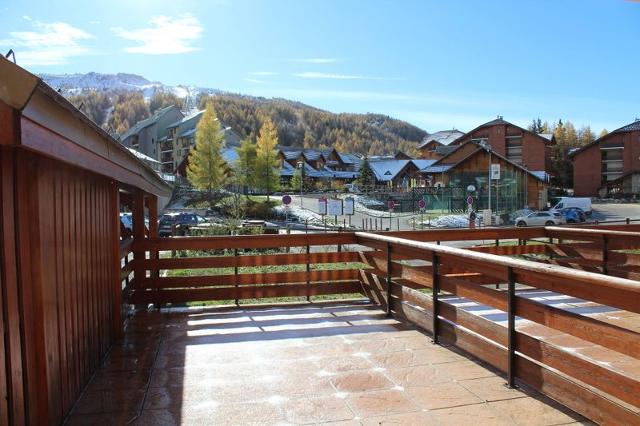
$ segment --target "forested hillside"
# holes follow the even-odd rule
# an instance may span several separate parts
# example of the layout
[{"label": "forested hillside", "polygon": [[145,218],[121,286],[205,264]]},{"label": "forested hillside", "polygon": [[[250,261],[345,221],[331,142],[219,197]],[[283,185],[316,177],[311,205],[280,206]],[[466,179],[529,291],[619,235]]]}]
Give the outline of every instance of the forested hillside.
[{"label": "forested hillside", "polygon": [[408,123],[379,114],[336,114],[314,108],[304,104],[281,99],[268,99],[229,94],[202,96],[198,104],[202,109],[210,100],[213,104],[217,114],[224,124],[233,128],[244,136],[255,138],[262,124],[267,117],[273,121],[277,128],[281,146],[313,148],[334,147],[340,151],[376,155],[393,153],[400,150],[409,154],[415,154],[418,143],[426,136],[426,132]]},{"label": "forested hillside", "polygon": [[[205,95],[199,96],[198,105],[203,109],[208,101],[212,101],[218,116],[224,125],[232,127],[244,137],[256,138],[260,128],[267,117],[271,119],[277,128],[281,146],[315,148],[334,147],[341,151],[372,155],[391,154],[399,150],[415,156],[418,143],[426,136],[426,132],[406,122],[378,114],[335,114],[300,103],[282,99],[268,99],[232,94]],[[173,104],[184,107],[184,100],[169,91],[158,91],[146,100],[141,91],[117,90],[85,90],[69,95],[69,99],[93,120],[111,133],[122,134],[137,122],[146,118],[162,107]]]}]

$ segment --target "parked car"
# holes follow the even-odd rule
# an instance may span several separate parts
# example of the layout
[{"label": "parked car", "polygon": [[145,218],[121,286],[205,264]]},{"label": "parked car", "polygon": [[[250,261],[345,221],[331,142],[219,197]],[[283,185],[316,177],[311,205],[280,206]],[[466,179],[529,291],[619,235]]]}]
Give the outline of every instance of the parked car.
[{"label": "parked car", "polygon": [[[123,239],[129,238],[133,236],[133,218],[131,213],[120,213],[120,232]],[[149,220],[145,217],[144,221],[145,223],[145,235],[148,234],[149,226]]]},{"label": "parked car", "polygon": [[576,207],[572,207],[570,208],[564,208],[560,211],[565,217],[567,223],[578,223],[586,221],[586,216],[585,212],[581,209]]},{"label": "parked car", "polygon": [[190,227],[197,227],[210,225],[214,225],[204,217],[194,213],[179,212],[181,213],[169,213],[162,215],[159,221],[159,226],[158,233],[160,237],[173,236],[174,230],[180,235],[188,235]]},{"label": "parked car", "polygon": [[575,207],[579,208],[584,211],[587,216],[590,216],[592,212],[592,208],[591,199],[586,197],[581,198],[575,197],[562,197],[558,203],[550,211],[559,211],[565,208],[571,208]]},{"label": "parked car", "polygon": [[517,217],[515,220],[516,226],[520,227],[531,226],[547,226],[560,225],[566,223],[566,219],[561,213],[548,211],[538,211],[529,214],[525,216]]}]

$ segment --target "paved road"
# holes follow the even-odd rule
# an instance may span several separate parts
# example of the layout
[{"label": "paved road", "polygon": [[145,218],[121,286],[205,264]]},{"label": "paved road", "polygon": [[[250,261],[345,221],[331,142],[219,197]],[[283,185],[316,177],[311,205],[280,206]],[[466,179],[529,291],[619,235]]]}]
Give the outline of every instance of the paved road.
[{"label": "paved road", "polygon": [[[351,219],[351,224],[359,228],[362,227],[363,220],[365,220],[368,228],[370,222],[373,229],[380,229],[387,228],[391,225],[392,230],[397,230],[399,225],[399,230],[413,230],[413,225],[409,220],[411,216],[405,213],[392,214],[390,222],[388,212],[364,212],[357,209],[355,214]],[[591,219],[600,221],[621,220],[628,218],[640,220],[640,203],[627,204],[609,203],[607,204],[593,204],[593,214]],[[302,204],[303,208],[308,209],[314,212],[318,213],[318,199],[322,196],[329,196],[329,194],[312,194],[302,196]],[[301,203],[299,195],[294,195],[292,204],[299,207]],[[424,220],[427,220],[428,215],[424,215]],[[343,222],[340,216],[338,221]]]}]

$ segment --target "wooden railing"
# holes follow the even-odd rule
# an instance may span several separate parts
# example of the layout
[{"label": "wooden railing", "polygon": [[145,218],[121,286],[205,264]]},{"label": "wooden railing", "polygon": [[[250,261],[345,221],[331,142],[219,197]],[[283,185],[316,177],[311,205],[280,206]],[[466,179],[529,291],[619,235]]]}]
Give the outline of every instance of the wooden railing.
[{"label": "wooden railing", "polygon": [[[358,253],[343,250],[343,245],[355,243],[355,235],[350,234],[312,234],[221,237],[192,237],[150,239],[134,244],[134,251],[144,251],[187,252],[191,257],[161,257],[157,259],[135,259],[133,268],[136,272],[130,287],[129,302],[135,304],[153,303],[158,305],[217,300],[236,300],[287,297],[308,297],[332,294],[350,294],[363,292],[359,277],[360,266]],[[159,271],[173,271],[178,269],[201,270],[205,272],[187,276],[166,276]],[[342,264],[342,269],[333,269],[326,265]],[[246,272],[242,268],[252,268],[255,272]],[[207,268],[214,268],[214,273],[207,273]],[[293,266],[288,268],[276,267]]]},{"label": "wooden railing", "polygon": [[[530,321],[594,344],[636,360],[640,359],[640,334],[629,329],[532,300],[516,293],[516,288],[544,289],[629,312],[640,313],[640,282],[564,267],[384,235],[356,233],[357,243],[377,250],[365,254],[375,266],[372,271],[362,271],[362,281],[371,291],[370,296],[390,313],[402,316],[432,333],[435,343],[440,341],[457,346],[507,374],[507,384],[514,386],[516,379],[542,392],[597,422],[605,424],[640,424],[640,383],[637,378],[601,363],[591,361],[544,339],[518,331],[516,327],[516,317]],[[640,247],[640,234],[631,232],[547,228],[545,237],[555,239],[572,240],[571,247],[588,246],[590,250],[599,250],[603,257],[597,260],[605,266],[612,263],[613,253],[638,263],[638,255],[617,253],[611,250]],[[452,295],[507,313],[507,327],[456,306]],[[561,244],[519,246],[520,253],[554,253]],[[406,260],[429,261],[426,265],[410,266]],[[419,290],[425,288],[431,289],[431,296]]]},{"label": "wooden railing", "polygon": [[[371,233],[366,232],[218,237],[143,238],[123,246],[122,255],[129,259],[131,250],[137,256],[123,267],[127,304],[160,306],[198,301],[219,300],[236,301],[250,299],[360,294],[381,305],[389,314],[403,317],[431,333],[435,341],[455,345],[507,374],[507,384],[525,383],[598,423],[640,424],[640,382],[632,376],[601,363],[593,362],[544,339],[517,330],[516,318],[527,320],[635,360],[640,360],[640,334],[630,329],[526,298],[521,292],[533,289],[544,289],[622,311],[640,313],[640,254],[628,251],[640,248],[640,225],[630,224],[623,226],[554,227]],[[464,310],[453,303],[455,296],[504,312],[507,319],[507,326]],[[446,241],[467,241],[468,248],[456,248],[439,244]],[[178,270],[198,271],[191,275],[177,276],[169,272]],[[277,267],[296,265],[285,272]]]}]

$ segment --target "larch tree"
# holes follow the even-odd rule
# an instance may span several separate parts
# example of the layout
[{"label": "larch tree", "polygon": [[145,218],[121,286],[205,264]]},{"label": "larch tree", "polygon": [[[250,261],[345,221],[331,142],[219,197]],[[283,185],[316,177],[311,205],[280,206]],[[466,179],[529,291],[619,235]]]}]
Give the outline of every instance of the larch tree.
[{"label": "larch tree", "polygon": [[269,201],[269,197],[273,192],[277,191],[280,185],[280,165],[277,157],[278,135],[277,130],[271,119],[267,118],[262,125],[257,141],[256,152],[256,166],[255,183],[257,188],[267,193],[267,201]]},{"label": "larch tree", "polygon": [[374,173],[370,165],[369,161],[367,157],[365,157],[361,166],[360,170],[360,174],[357,180],[357,183],[365,193],[370,191],[374,187],[375,183],[375,178]]},{"label": "larch tree", "polygon": [[601,138],[605,136],[609,133],[607,129],[606,128],[602,130],[599,135],[599,138]]},{"label": "larch tree", "polygon": [[238,158],[235,164],[235,170],[236,182],[243,187],[243,191],[248,197],[249,190],[256,186],[256,162],[257,152],[256,145],[250,138],[244,138],[241,142],[240,146],[236,148]]},{"label": "larch tree", "polygon": [[198,190],[206,191],[210,196],[214,189],[219,189],[224,185],[226,177],[225,172],[225,165],[221,151],[224,141],[224,137],[213,106],[209,104],[205,112],[199,122],[196,128],[195,147],[189,152],[189,164],[187,170],[187,177],[191,184]]}]

